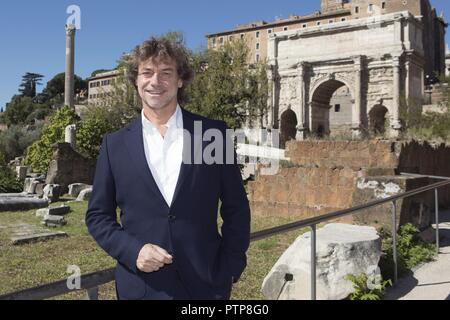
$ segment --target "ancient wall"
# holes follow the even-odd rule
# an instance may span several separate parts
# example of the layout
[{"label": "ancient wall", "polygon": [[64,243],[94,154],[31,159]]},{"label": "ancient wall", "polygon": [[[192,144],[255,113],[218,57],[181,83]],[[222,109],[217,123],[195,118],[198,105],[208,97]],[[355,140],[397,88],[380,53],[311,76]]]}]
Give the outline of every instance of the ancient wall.
[{"label": "ancient wall", "polygon": [[[432,179],[399,176],[399,173],[413,173],[444,176],[450,177],[450,147],[443,145],[431,145],[427,143],[409,142],[396,142],[379,140],[369,141],[292,141],[287,144],[286,157],[290,158],[290,162],[284,165],[276,176],[257,176],[255,181],[249,182],[249,195],[251,200],[252,214],[262,216],[273,215],[292,216],[303,219],[354,206],[408,191],[436,182]],[[398,202],[398,220],[402,223],[412,222],[423,228],[431,222],[434,209],[433,192],[428,193]],[[386,205],[366,212],[355,220],[368,224],[377,225],[390,223],[391,204]],[[450,188],[439,190],[441,206],[450,206]]]}]

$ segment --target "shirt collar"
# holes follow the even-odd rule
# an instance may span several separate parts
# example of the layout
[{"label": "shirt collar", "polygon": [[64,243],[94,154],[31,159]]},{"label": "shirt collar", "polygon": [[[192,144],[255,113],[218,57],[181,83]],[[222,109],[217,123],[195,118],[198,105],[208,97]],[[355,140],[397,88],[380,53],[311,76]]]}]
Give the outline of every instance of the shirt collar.
[{"label": "shirt collar", "polygon": [[[173,127],[176,129],[181,129],[183,128],[183,124],[182,111],[179,105],[177,105],[175,112],[170,118],[166,124],[169,130]],[[149,120],[147,118],[144,113],[144,109],[142,109],[141,113],[142,121],[142,125],[144,130],[148,130],[152,131],[157,130],[156,126]]]}]

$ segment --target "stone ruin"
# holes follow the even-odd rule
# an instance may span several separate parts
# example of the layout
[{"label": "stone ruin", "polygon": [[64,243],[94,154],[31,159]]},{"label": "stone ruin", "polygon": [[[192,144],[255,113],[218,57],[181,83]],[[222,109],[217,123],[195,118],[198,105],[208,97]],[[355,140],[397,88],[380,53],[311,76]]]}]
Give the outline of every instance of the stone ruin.
[{"label": "stone ruin", "polygon": [[[348,274],[355,275],[366,274],[370,275],[374,284],[380,277],[378,266],[381,255],[381,240],[375,228],[343,224],[328,224],[323,228],[317,230],[317,257],[316,266],[317,300],[341,300],[347,298],[354,290],[353,283],[345,278]],[[309,232],[297,238],[297,239],[280,258],[264,280],[262,286],[262,293],[268,300],[309,300],[311,291],[311,233]]]}]

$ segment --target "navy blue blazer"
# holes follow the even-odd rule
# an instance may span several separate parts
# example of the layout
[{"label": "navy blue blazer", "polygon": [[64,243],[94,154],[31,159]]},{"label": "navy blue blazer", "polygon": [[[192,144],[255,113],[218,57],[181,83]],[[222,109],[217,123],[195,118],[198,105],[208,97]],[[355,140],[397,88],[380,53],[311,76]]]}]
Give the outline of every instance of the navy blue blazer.
[{"label": "navy blue blazer", "polygon": [[[166,203],[149,169],[144,150],[141,115],[136,120],[126,127],[104,137],[97,163],[92,194],[88,206],[86,221],[89,232],[101,247],[118,262],[116,270],[116,288],[119,299],[229,299],[233,279],[238,279],[246,266],[246,252],[249,246],[250,226],[250,210],[238,164],[198,164],[182,163],[172,205]],[[182,109],[184,128],[191,133],[191,137],[184,137],[183,156],[190,152],[190,158],[194,159],[194,150],[203,150],[210,142],[203,142],[194,136],[194,121],[202,123],[202,133],[211,128],[220,129],[225,138],[226,123],[220,121],[210,120]],[[158,245],[174,256],[173,263],[154,273],[144,273],[138,270],[136,264],[139,252],[145,244]],[[220,235],[217,224],[219,201],[221,205],[220,212],[223,221]],[[115,212],[120,207],[120,224]]]}]

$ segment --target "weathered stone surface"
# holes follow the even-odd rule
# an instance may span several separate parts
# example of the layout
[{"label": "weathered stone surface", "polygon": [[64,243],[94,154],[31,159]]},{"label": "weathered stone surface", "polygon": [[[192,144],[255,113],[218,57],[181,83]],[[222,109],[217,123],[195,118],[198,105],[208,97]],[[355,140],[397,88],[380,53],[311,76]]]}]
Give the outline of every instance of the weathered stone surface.
[{"label": "weathered stone surface", "polygon": [[35,190],[35,194],[39,197],[43,197],[44,193],[44,189],[46,185],[45,183],[38,183],[36,186]]},{"label": "weathered stone surface", "polygon": [[69,213],[70,213],[71,209],[70,206],[67,206],[63,205],[59,207],[51,207],[37,210],[36,215],[36,216],[43,217],[47,215],[59,216],[63,216]]},{"label": "weathered stone surface", "polygon": [[[366,141],[289,141],[286,156],[291,159],[288,164],[282,164],[277,174],[266,177],[257,171],[254,181],[249,182],[248,189],[252,214],[259,216],[286,216],[300,218],[307,218],[358,205],[378,199],[380,195],[392,195],[419,188],[438,181],[426,178],[404,178],[397,175],[402,172],[427,174],[450,177],[450,146],[404,141],[370,140]],[[426,227],[434,209],[433,191],[397,202],[400,225],[410,222],[420,228]],[[388,204],[353,216],[358,224],[378,226],[390,223],[391,204]],[[440,188],[439,193],[440,206],[445,207],[450,205],[450,188]],[[371,188],[369,181],[378,181],[381,187]],[[361,181],[366,181],[366,188],[357,187],[365,184]]]},{"label": "weathered stone surface", "polygon": [[77,198],[77,201],[89,201],[90,198],[92,193],[92,188],[90,188],[82,190]]},{"label": "weathered stone surface", "polygon": [[77,148],[76,147],[76,125],[70,125],[66,127],[65,132],[65,142],[70,144],[73,149]]},{"label": "weathered stone surface", "polygon": [[0,198],[34,198],[37,196],[29,194],[24,192],[20,193],[0,193]]},{"label": "weathered stone surface", "polygon": [[66,225],[67,223],[64,217],[63,216],[45,215],[43,218],[42,224],[49,227],[60,226]]},{"label": "weathered stone surface", "polygon": [[[381,241],[375,228],[341,224],[330,224],[321,229],[317,230],[317,296],[318,300],[338,300],[345,299],[354,290],[352,282],[345,279],[346,275],[351,274],[358,275],[362,273],[369,274],[373,273],[377,274],[377,268],[381,253]],[[262,293],[268,300],[305,300],[310,299],[310,267],[311,255],[310,232],[299,237],[289,249],[284,253],[264,280],[262,287]],[[286,275],[292,275],[292,281],[286,281]]]},{"label": "weathered stone surface", "polygon": [[45,176],[43,176],[35,174],[33,177],[29,177],[25,179],[24,186],[24,192],[28,193],[29,194],[35,194],[39,184],[41,184],[45,182]]},{"label": "weathered stone surface", "polygon": [[17,178],[21,180],[24,180],[27,176],[27,172],[29,168],[30,167],[22,166],[17,166],[16,168]]},{"label": "weathered stone surface", "polygon": [[28,235],[24,236],[12,237],[11,240],[13,245],[20,245],[29,243],[33,242],[49,240],[54,238],[63,237],[67,237],[67,234],[64,232],[57,232],[47,231],[49,232],[44,232],[36,234]]},{"label": "weathered stone surface", "polygon": [[73,197],[78,197],[81,191],[86,190],[84,189],[92,188],[92,186],[90,185],[85,184],[81,183],[77,183],[69,185],[69,190],[68,194]]},{"label": "weathered stone surface", "polygon": [[54,202],[58,201],[61,193],[61,186],[56,184],[49,184],[45,186],[43,192],[44,192],[43,197],[45,199],[49,200],[50,202]]},{"label": "weathered stone surface", "polygon": [[47,200],[29,197],[25,197],[21,196],[22,197],[0,197],[0,212],[5,211],[22,211],[41,208],[44,208],[48,206],[48,202]]},{"label": "weathered stone surface", "polygon": [[47,229],[33,225],[27,224],[21,223],[23,224],[16,224],[0,226],[0,232],[5,233],[10,239],[13,245],[21,245],[26,244],[32,242],[40,241],[44,241],[50,239],[60,237],[67,237],[67,234],[64,232],[53,232]]},{"label": "weathered stone surface", "polygon": [[[356,205],[364,204],[375,200],[384,199],[399,194],[426,186],[430,184],[429,178],[419,178],[400,176],[381,176],[379,177],[374,177],[358,178],[353,196],[353,204]],[[434,201],[433,194],[429,192],[409,198],[397,201],[397,228],[409,222],[422,229],[428,227],[432,221],[434,209]],[[355,221],[360,224],[376,226],[378,228],[382,227],[390,229],[392,224],[392,203],[388,203],[383,205],[368,209],[353,216]]]},{"label": "weathered stone surface", "polygon": [[93,179],[95,171],[95,161],[87,159],[72,149],[71,145],[67,143],[62,143],[55,146],[55,151],[51,162],[49,168],[46,183],[49,184],[57,184],[61,185],[61,194],[66,194],[68,191],[68,185],[75,183],[83,183],[91,185],[93,184]]}]

